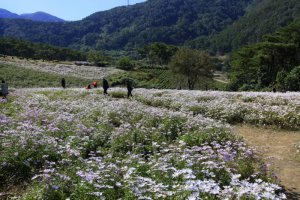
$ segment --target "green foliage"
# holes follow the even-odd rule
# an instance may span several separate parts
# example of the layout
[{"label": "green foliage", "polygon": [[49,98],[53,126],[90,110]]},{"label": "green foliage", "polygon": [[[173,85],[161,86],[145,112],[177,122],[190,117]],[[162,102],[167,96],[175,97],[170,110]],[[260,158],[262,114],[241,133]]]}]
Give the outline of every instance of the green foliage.
[{"label": "green foliage", "polygon": [[266,0],[258,1],[254,0],[252,5],[248,7],[245,15],[239,18],[236,22],[229,26],[224,30],[214,36],[210,38],[200,38],[193,43],[200,47],[204,46],[209,47],[215,51],[213,52],[219,52],[223,53],[238,49],[248,44],[252,44],[263,40],[264,35],[273,33],[280,28],[288,25],[295,20],[300,17],[300,2],[297,0]]},{"label": "green foliage", "polygon": [[125,70],[132,70],[134,68],[134,64],[132,60],[128,57],[123,57],[119,59],[117,68]]},{"label": "green foliage", "polygon": [[12,141],[12,147],[1,150],[2,156],[0,157],[0,161],[7,164],[0,166],[0,189],[7,186],[6,184],[12,183],[15,184],[19,184],[29,180],[34,173],[38,172],[38,170],[42,168],[45,163],[46,159],[43,155],[48,155],[48,160],[55,161],[60,157],[53,149],[50,149],[42,145],[36,144],[35,141],[28,141],[24,147],[17,145],[17,141]]},{"label": "green foliage", "polygon": [[111,58],[107,56],[101,51],[93,51],[89,52],[87,56],[87,60],[95,65],[100,67],[104,67],[108,65],[109,65],[109,60],[110,62]]},{"label": "green foliage", "polygon": [[178,45],[194,39],[199,36],[205,36],[214,34],[221,31],[240,17],[244,15],[247,7],[253,0],[242,0],[236,1],[220,0],[216,1],[198,0],[174,0],[170,1],[160,0],[151,0],[146,2],[127,7],[120,7],[107,11],[96,13],[80,21],[60,23],[45,23],[19,20],[0,19],[0,31],[1,35],[27,39],[32,41],[46,43],[59,46],[70,47],[84,50],[95,49],[99,50],[108,49],[131,49],[155,42],[161,42]]},{"label": "green foliage", "polygon": [[199,79],[201,77],[212,77],[213,64],[211,58],[204,52],[196,50],[186,49],[181,49],[176,52],[176,53],[172,58],[170,65],[171,70],[177,75],[186,77],[188,80],[189,89],[194,89],[196,83]]},{"label": "green foliage", "polygon": [[[298,77],[297,79],[298,72],[296,70],[291,73],[294,68],[300,64],[299,56],[300,46],[300,35],[299,31],[300,25],[300,20],[298,20],[286,27],[281,29],[274,34],[265,36],[265,41],[249,46],[243,48],[233,54],[231,60],[231,72],[229,76],[231,81],[229,89],[234,90],[255,90],[259,89],[277,87],[282,90],[299,90],[297,84]],[[292,86],[294,83],[297,85]]]},{"label": "green foliage", "polygon": [[152,43],[154,44],[147,45],[142,48],[138,50],[140,55],[144,58],[148,58],[151,62],[151,63],[160,64],[168,64],[171,58],[176,52],[178,49],[176,46],[172,45],[168,45],[164,43]]},{"label": "green foliage", "polygon": [[[92,49],[101,50],[124,49],[132,49],[156,42],[162,42],[167,44],[184,45],[204,49],[208,49],[212,52],[217,53],[224,53],[238,49],[244,45],[257,42],[262,40],[264,34],[272,33],[279,28],[287,25],[300,16],[300,4],[298,0],[237,0],[233,1],[223,0],[214,0],[210,1],[202,0],[174,0],[170,1],[160,0],[153,0],[127,7],[120,7],[107,11],[96,13],[82,20],[74,22],[56,23],[51,23],[33,22],[28,20],[12,19],[0,19],[0,35],[25,39],[27,40],[88,51]],[[165,62],[166,58],[154,56],[155,62]]]},{"label": "green foliage", "polygon": [[[206,130],[203,132],[196,131],[192,131],[187,134],[183,135],[180,139],[181,139],[187,143],[187,145],[191,146],[195,146],[200,145],[206,142],[211,143],[209,142],[218,141],[224,141],[229,140],[227,141],[232,141],[235,139],[236,139],[233,135],[229,134],[229,131],[225,129],[212,128],[207,130]],[[217,132],[218,132],[218,134],[214,134]]]},{"label": "green foliage", "polygon": [[0,38],[0,54],[12,56],[16,56],[29,59],[29,58],[33,59],[54,60],[64,61],[67,60],[85,60],[86,55],[76,50],[65,48],[57,47],[49,45],[29,42],[27,41],[10,38]]},{"label": "green foliage", "polygon": [[114,98],[126,98],[127,97],[127,93],[126,92],[118,91],[113,91],[108,94]]},{"label": "green foliage", "polygon": [[300,91],[300,66],[296,67],[286,76],[286,77],[284,81],[285,81],[285,85],[287,90],[292,91]]},{"label": "green foliage", "polygon": [[[133,81],[135,88],[146,88],[169,89],[176,89],[177,84],[178,80],[174,75],[169,69],[147,68],[143,68],[132,71],[127,71],[123,73],[120,73],[109,76],[108,79],[112,86],[125,86],[125,80],[129,79]],[[215,81],[211,79],[206,77],[202,77],[200,81],[195,84],[195,89],[200,89],[205,90],[207,86],[209,89],[221,89],[225,88],[224,84]],[[188,88],[187,80],[184,76],[182,79],[181,85],[181,89]]]},{"label": "green foliage", "polygon": [[6,65],[0,65],[0,73],[1,77],[0,78],[5,80],[9,84],[9,88],[13,87],[14,88],[24,88],[47,87],[61,87],[61,83],[60,82],[62,78],[66,78],[66,86],[69,87],[83,87],[88,84],[92,82],[92,80],[84,79],[73,77],[68,77],[61,75],[56,75],[43,72],[36,71],[34,70],[26,69],[14,66]]}]

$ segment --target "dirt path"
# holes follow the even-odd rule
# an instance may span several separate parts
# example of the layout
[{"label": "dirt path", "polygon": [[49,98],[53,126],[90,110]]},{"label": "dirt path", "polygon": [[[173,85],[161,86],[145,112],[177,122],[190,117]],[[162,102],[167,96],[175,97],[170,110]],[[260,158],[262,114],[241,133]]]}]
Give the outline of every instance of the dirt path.
[{"label": "dirt path", "polygon": [[288,195],[288,199],[300,199],[300,155],[296,153],[296,149],[295,145],[300,141],[300,131],[295,132],[291,131],[287,131],[268,128],[261,128],[250,126],[242,125],[244,126],[235,126],[234,130],[238,135],[242,136],[249,145],[256,148],[263,156],[269,164],[271,161],[275,173],[278,177],[280,181],[280,184],[284,186],[287,191]]}]

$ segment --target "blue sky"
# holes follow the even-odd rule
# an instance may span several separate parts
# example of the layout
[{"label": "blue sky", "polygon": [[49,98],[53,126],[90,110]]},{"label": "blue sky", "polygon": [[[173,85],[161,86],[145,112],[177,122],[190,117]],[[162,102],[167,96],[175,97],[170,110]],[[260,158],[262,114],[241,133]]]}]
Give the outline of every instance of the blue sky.
[{"label": "blue sky", "polygon": [[[2,8],[18,14],[29,13],[40,11],[46,12],[50,14],[69,21],[79,20],[92,14],[96,12],[110,9],[118,6],[127,5],[127,0],[0,0],[0,8]],[[130,0],[130,5],[137,3],[146,1],[144,0]]]}]

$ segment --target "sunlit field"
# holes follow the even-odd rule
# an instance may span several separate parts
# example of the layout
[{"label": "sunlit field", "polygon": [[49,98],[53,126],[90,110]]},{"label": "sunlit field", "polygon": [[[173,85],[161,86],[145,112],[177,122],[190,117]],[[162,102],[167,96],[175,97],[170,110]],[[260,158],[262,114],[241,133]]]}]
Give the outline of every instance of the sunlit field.
[{"label": "sunlit field", "polygon": [[[82,89],[25,89],[17,90],[9,96],[8,102],[1,100],[0,107],[0,189],[2,196],[9,197],[17,196],[21,199],[286,199],[282,189],[277,183],[275,177],[253,149],[249,147],[232,132],[231,124],[246,123],[261,126],[274,126],[279,128],[300,130],[300,93],[242,93],[187,91],[182,90],[157,90],[135,89],[131,99],[126,99],[126,90],[117,87],[109,91],[109,96],[104,96],[101,89],[86,90]],[[24,191],[17,194],[11,193],[8,188],[24,185]]]}]

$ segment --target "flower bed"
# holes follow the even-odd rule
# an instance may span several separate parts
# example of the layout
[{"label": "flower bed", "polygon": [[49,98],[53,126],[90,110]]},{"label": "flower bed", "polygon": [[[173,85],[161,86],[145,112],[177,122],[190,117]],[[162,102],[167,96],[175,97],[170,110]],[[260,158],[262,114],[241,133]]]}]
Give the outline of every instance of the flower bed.
[{"label": "flower bed", "polygon": [[[286,199],[280,187],[274,183],[269,171],[251,149],[233,135],[228,125],[210,118],[195,114],[188,109],[191,104],[184,105],[184,100],[176,100],[175,95],[181,95],[174,91],[163,91],[162,95],[156,96],[156,91],[150,94],[162,102],[155,105],[149,105],[144,100],[150,92],[143,90],[138,90],[134,95],[139,94],[138,100],[122,98],[105,97],[99,89],[89,91],[77,89],[64,90],[50,89],[16,90],[14,100],[0,107],[3,114],[0,115],[1,144],[0,149],[0,187],[4,191],[8,185],[30,183],[20,199],[176,199]],[[192,93],[182,98],[194,99]],[[167,94],[169,106],[163,104]],[[208,102],[215,97],[210,96],[203,101]],[[200,101],[198,96],[195,101]]]}]

